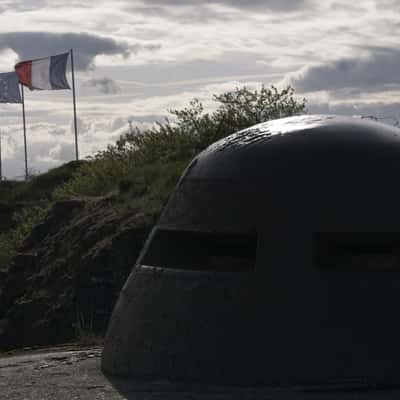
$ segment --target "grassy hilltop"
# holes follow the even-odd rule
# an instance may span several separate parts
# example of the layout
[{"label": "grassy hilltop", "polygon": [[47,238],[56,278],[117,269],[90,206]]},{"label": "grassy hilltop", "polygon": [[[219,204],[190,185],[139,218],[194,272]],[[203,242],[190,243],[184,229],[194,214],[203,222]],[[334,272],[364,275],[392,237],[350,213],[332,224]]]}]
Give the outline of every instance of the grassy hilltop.
[{"label": "grassy hilltop", "polygon": [[218,107],[211,113],[206,113],[198,100],[193,101],[184,109],[170,111],[171,117],[144,131],[137,130],[125,134],[112,146],[85,161],[69,163],[34,178],[28,182],[0,182],[0,350],[19,346],[51,344],[103,334],[120,289],[135,262],[146,237],[185,167],[196,154],[218,139],[259,122],[305,112],[305,100],[295,100],[293,89],[289,87],[282,90],[262,87],[258,92],[243,88],[214,97]]}]

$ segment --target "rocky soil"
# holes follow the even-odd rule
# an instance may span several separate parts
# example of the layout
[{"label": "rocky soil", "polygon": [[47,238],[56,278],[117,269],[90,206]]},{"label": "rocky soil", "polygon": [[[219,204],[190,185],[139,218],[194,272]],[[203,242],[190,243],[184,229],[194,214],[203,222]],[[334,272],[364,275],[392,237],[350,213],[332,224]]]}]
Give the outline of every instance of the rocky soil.
[{"label": "rocky soil", "polygon": [[[62,343],[90,333],[104,334],[110,314],[119,292],[137,257],[154,222],[152,218],[139,213],[123,212],[114,206],[112,199],[103,198],[96,200],[69,200],[55,203],[44,222],[35,227],[25,242],[20,252],[6,271],[0,271],[0,350],[26,346]],[[9,221],[7,215],[2,221]]]}]

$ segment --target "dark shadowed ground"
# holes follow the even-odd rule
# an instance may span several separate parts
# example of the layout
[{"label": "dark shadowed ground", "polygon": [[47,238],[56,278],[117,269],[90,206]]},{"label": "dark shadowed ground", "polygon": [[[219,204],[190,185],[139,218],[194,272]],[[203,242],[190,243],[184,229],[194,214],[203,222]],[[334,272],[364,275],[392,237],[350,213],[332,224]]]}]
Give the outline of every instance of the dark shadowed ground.
[{"label": "dark shadowed ground", "polygon": [[355,390],[347,390],[328,392],[315,391],[310,393],[300,389],[292,390],[273,388],[239,388],[198,385],[176,384],[168,382],[140,382],[109,379],[100,372],[101,348],[93,348],[88,350],[75,350],[55,349],[45,352],[26,352],[15,355],[0,356],[0,399],[5,400],[37,400],[58,399],[62,400],[91,399],[174,400],[224,400],[233,399],[238,400],[277,399],[328,399],[400,399],[400,390],[381,390],[377,391]]}]

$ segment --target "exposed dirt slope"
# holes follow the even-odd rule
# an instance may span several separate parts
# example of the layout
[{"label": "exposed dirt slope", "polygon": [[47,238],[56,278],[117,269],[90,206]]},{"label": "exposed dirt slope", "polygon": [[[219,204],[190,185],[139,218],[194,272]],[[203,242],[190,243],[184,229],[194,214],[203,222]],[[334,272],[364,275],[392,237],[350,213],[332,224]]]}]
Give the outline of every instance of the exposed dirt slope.
[{"label": "exposed dirt slope", "polygon": [[72,200],[55,203],[43,223],[35,227],[7,271],[0,273],[0,350],[24,346],[59,343],[73,339],[79,331],[89,330],[101,333],[105,330],[111,311],[121,287],[130,271],[153,223],[153,217],[119,211],[113,205],[112,199],[102,199],[96,201]]},{"label": "exposed dirt slope", "polygon": [[22,209],[23,206],[20,204],[12,204],[4,203],[0,202],[0,234],[2,233],[6,233],[15,226],[15,223],[13,219],[14,214]]}]

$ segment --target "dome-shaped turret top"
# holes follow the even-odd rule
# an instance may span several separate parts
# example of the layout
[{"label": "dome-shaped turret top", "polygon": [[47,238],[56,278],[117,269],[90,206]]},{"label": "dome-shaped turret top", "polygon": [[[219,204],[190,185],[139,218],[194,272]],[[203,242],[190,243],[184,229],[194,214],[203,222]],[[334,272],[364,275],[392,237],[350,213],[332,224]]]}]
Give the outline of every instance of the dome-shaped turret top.
[{"label": "dome-shaped turret top", "polygon": [[104,350],[103,369],[114,374],[241,384],[284,384],[341,382],[400,383],[400,327],[397,321],[400,293],[400,130],[373,121],[351,118],[312,115],[286,118],[257,125],[216,142],[194,159],[182,177],[151,234],[133,271],[122,291],[111,321]]}]

